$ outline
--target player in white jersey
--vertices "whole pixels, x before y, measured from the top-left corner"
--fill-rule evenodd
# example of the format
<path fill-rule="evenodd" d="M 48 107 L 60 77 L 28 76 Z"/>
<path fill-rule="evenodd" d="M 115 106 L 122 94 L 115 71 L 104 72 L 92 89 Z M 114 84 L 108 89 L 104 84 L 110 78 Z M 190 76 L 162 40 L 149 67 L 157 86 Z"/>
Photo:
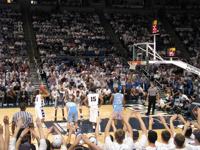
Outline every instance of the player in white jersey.
<path fill-rule="evenodd" d="M 71 86 L 70 86 L 67 92 L 68 92 L 68 101 L 71 101 L 73 98 L 73 90 Z"/>
<path fill-rule="evenodd" d="M 76 104 L 77 107 L 79 107 L 80 117 L 83 121 L 84 119 L 82 115 L 82 99 L 83 101 L 82 96 L 79 90 L 77 90 L 75 94 L 73 96 L 73 100 Z"/>
<path fill-rule="evenodd" d="M 42 89 L 44 90 L 38 90 L 37 92 L 38 94 L 36 95 L 35 102 L 35 110 L 36 118 L 42 119 L 41 120 L 41 122 L 44 123 L 44 119 L 46 118 L 45 112 L 43 108 L 44 104 L 44 97 L 49 97 L 49 93 L 45 90 L 47 89 Z"/>
<path fill-rule="evenodd" d="M 58 92 L 54 86 L 52 93 L 51 91 L 51 96 L 53 103 L 54 105 L 55 103 L 55 102 L 59 93 Z"/>
<path fill-rule="evenodd" d="M 82 98 L 85 99 L 88 93 L 87 89 L 84 87 L 83 88 L 81 91 Z"/>
<path fill-rule="evenodd" d="M 91 87 L 91 94 L 88 94 L 86 98 L 84 100 L 84 104 L 87 105 L 85 106 L 89 108 L 90 116 L 89 121 L 92 122 L 93 128 L 94 132 L 95 130 L 95 124 L 97 120 L 97 118 L 99 115 L 99 109 L 103 103 L 103 98 L 94 92 L 96 92 L 96 91 L 95 87 Z M 101 102 L 100 105 L 98 105 L 99 100 L 100 98 Z M 88 105 L 87 103 L 88 101 Z"/>

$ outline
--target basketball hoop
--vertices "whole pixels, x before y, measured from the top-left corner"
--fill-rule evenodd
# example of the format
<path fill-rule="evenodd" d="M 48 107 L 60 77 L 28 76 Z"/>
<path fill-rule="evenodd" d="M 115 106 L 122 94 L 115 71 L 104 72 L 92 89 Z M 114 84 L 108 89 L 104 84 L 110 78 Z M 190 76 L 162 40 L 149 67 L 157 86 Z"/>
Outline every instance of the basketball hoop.
<path fill-rule="evenodd" d="M 136 66 L 139 64 L 140 66 L 141 62 L 142 61 L 128 61 L 128 63 L 130 67 L 131 70 L 135 70 Z"/>

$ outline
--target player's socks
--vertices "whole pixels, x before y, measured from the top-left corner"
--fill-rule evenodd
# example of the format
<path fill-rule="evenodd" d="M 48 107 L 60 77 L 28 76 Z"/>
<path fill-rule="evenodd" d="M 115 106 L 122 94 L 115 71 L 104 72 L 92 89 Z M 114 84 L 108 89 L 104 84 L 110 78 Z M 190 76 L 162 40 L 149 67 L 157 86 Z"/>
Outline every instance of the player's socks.
<path fill-rule="evenodd" d="M 64 113 L 63 116 L 63 120 L 66 120 L 64 116 Z"/>
<path fill-rule="evenodd" d="M 95 126 L 93 126 L 93 130 L 95 133 Z"/>
<path fill-rule="evenodd" d="M 80 113 L 80 117 L 83 121 L 84 119 L 82 115 L 82 113 Z"/>
<path fill-rule="evenodd" d="M 55 114 L 55 118 L 54 121 L 57 121 L 57 114 Z"/>
<path fill-rule="evenodd" d="M 68 128 L 66 134 L 68 137 L 69 133 L 69 129 Z"/>

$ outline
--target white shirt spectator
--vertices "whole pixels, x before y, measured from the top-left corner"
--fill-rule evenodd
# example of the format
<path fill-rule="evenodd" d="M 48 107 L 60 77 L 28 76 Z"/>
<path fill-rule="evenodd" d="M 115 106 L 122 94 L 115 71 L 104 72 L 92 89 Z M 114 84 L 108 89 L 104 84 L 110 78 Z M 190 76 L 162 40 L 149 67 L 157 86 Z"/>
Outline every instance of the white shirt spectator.
<path fill-rule="evenodd" d="M 160 147 L 164 147 L 168 149 L 169 150 L 174 150 L 175 149 L 174 140 L 175 139 L 171 138 L 170 137 L 169 144 L 160 143 L 156 141 L 155 144 L 156 146 Z"/>
<path fill-rule="evenodd" d="M 128 137 L 126 141 L 126 143 L 122 143 L 121 145 L 116 142 L 112 142 L 110 137 L 106 137 L 105 140 L 106 149 L 109 150 L 124 150 L 122 149 L 127 150 L 132 150 L 133 140 L 131 137 Z"/>

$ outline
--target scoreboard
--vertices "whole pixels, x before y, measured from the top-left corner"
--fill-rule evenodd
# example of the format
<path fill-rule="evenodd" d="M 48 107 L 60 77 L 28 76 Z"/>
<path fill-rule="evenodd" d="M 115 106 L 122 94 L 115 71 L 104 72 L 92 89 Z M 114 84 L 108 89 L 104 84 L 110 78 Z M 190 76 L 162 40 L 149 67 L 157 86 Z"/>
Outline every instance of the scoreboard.
<path fill-rule="evenodd" d="M 154 20 L 152 24 L 152 34 L 156 34 L 158 30 L 157 28 L 158 26 L 158 21 L 156 20 Z"/>
<path fill-rule="evenodd" d="M 176 55 L 175 56 L 176 48 L 175 47 L 171 47 L 170 49 L 169 47 L 168 53 L 168 57 L 175 57 Z"/>

